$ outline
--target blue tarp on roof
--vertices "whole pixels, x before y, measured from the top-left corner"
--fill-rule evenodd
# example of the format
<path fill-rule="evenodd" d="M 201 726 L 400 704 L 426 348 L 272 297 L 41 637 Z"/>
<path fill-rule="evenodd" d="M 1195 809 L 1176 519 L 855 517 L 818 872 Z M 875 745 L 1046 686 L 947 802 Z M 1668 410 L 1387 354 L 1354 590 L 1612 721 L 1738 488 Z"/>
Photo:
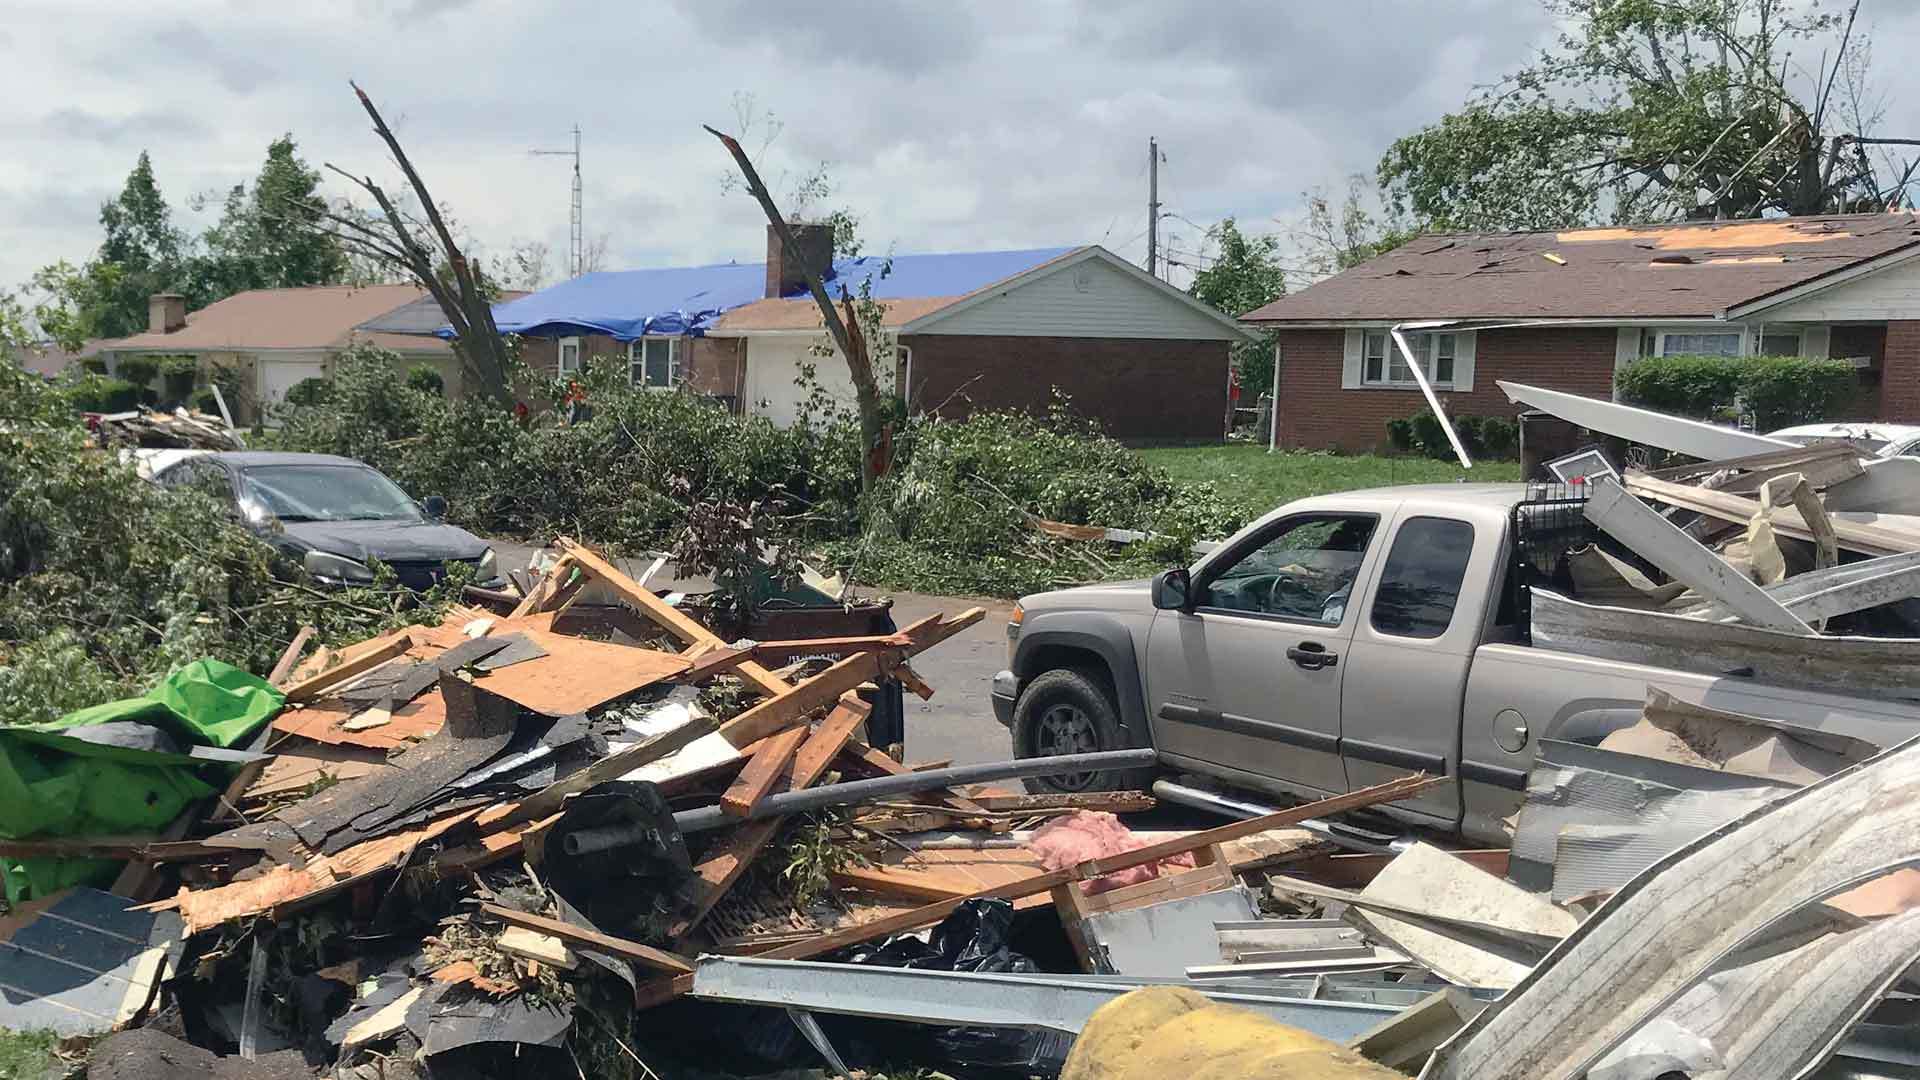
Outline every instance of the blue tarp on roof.
<path fill-rule="evenodd" d="M 765 263 L 592 273 L 494 307 L 495 325 L 504 333 L 541 337 L 604 334 L 625 342 L 647 334 L 702 335 L 727 311 L 765 298 Z M 1078 249 L 1049 248 L 1009 251 L 908 255 L 836 260 L 827 288 L 837 299 L 843 287 L 854 296 L 868 283 L 876 300 L 959 296 L 1024 272 Z M 803 299 L 803 291 L 788 296 Z"/>

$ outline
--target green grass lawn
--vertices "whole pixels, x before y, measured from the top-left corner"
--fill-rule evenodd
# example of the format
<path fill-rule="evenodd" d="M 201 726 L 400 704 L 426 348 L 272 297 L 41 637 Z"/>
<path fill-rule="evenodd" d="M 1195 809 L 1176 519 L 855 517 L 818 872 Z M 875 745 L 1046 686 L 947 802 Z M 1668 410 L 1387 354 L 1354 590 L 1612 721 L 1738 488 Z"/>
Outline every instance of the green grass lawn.
<path fill-rule="evenodd" d="M 1320 453 L 1288 452 L 1268 453 L 1264 447 L 1248 443 L 1217 446 L 1141 449 L 1144 459 L 1167 470 L 1180 482 L 1212 481 L 1226 496 L 1255 507 L 1262 513 L 1289 501 L 1310 496 L 1353 489 L 1400 484 L 1451 482 L 1463 479 L 1472 482 L 1518 481 L 1518 463 L 1503 461 L 1477 463 L 1472 470 L 1463 470 L 1454 462 L 1412 457 L 1336 456 Z"/>
<path fill-rule="evenodd" d="M 38 1080 L 45 1075 L 53 1061 L 53 1052 L 59 1040 L 50 1032 L 41 1031 L 17 1032 L 0 1027 L 0 1080 Z"/>

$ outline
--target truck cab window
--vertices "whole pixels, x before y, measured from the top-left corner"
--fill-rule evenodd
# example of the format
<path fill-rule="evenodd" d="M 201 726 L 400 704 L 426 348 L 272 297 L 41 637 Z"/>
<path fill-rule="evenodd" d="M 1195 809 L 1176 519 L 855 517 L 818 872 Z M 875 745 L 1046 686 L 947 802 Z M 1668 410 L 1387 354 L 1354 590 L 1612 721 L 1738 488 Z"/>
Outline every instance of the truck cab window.
<path fill-rule="evenodd" d="M 1474 529 L 1467 521 L 1430 517 L 1415 517 L 1401 525 L 1388 556 L 1371 611 L 1372 627 L 1381 633 L 1414 638 L 1435 638 L 1444 634 L 1450 623 L 1473 548 Z"/>
<path fill-rule="evenodd" d="M 1285 524 L 1279 532 L 1208 577 L 1201 588 L 1200 607 L 1265 615 L 1296 621 L 1334 625 L 1341 623 L 1347 602 L 1377 521 L 1372 515 L 1337 515 L 1306 518 Z"/>

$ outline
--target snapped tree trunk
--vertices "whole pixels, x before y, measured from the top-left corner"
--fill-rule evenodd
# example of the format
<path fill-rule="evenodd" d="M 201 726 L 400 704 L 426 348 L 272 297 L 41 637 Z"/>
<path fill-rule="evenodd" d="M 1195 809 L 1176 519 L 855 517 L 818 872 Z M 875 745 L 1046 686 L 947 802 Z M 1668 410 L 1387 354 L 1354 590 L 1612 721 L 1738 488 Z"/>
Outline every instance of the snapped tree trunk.
<path fill-rule="evenodd" d="M 330 164 L 329 168 L 353 182 L 374 200 L 387 229 L 379 229 L 369 221 L 345 215 L 327 214 L 338 236 L 356 250 L 404 268 L 434 297 L 457 337 L 454 345 L 468 383 L 505 408 L 513 406 L 508 346 L 494 323 L 490 300 L 468 260 L 461 251 L 424 182 L 368 95 L 356 84 L 350 83 L 379 135 L 401 167 L 452 280 L 443 280 L 431 252 L 388 194 L 369 177 L 356 176 Z"/>
<path fill-rule="evenodd" d="M 819 274 L 809 266 L 797 265 L 838 353 L 845 359 L 854 388 L 862 438 L 861 459 L 863 494 L 871 489 L 879 465 L 876 455 L 883 433 L 885 409 L 867 348 L 849 297 L 842 296 L 847 309 L 845 319 L 835 307 Z M 722 142 L 740 169 L 749 191 L 756 199 L 779 238 L 784 252 L 798 251 L 789 223 L 782 215 L 747 154 L 735 139 L 709 126 L 704 128 Z"/>

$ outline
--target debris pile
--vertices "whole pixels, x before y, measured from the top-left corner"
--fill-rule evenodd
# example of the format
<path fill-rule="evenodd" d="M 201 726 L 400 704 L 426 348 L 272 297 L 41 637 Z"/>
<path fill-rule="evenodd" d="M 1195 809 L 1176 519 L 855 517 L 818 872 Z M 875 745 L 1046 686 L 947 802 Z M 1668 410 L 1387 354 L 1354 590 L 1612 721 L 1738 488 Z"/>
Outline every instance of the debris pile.
<path fill-rule="evenodd" d="M 146 409 L 107 414 L 89 414 L 86 418 L 93 446 L 119 450 L 134 449 L 193 449 L 211 451 L 236 451 L 246 449 L 243 439 L 225 419 L 180 406 L 171 412 Z"/>

